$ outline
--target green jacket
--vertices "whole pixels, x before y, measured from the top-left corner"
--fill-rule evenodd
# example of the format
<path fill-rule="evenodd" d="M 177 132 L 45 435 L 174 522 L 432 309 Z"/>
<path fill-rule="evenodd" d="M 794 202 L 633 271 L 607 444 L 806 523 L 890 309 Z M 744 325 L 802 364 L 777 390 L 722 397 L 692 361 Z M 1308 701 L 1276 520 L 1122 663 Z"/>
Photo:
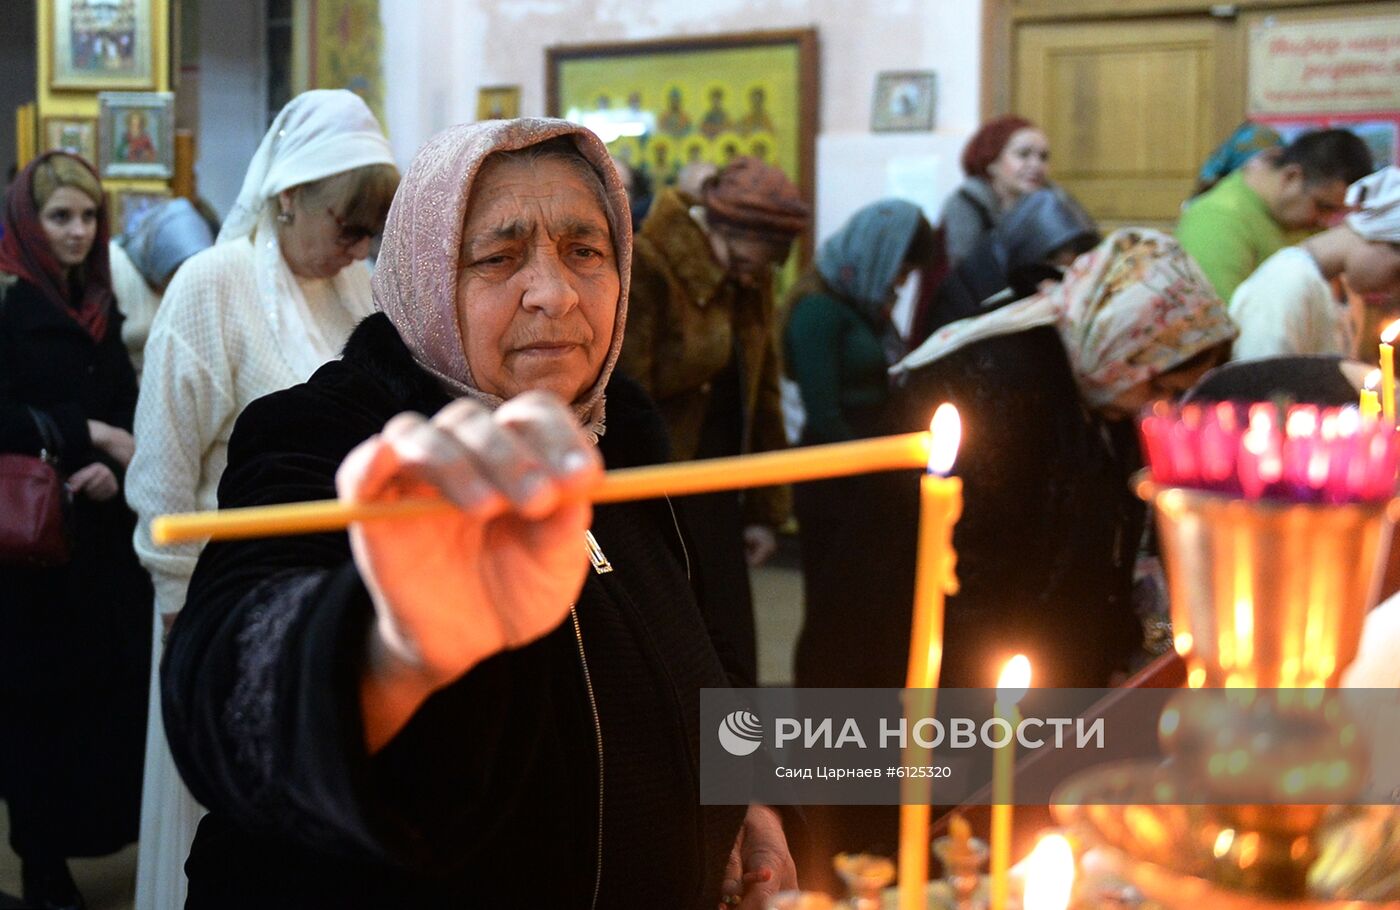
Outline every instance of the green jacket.
<path fill-rule="evenodd" d="M 743 407 L 743 452 L 763 452 L 787 447 L 781 407 L 780 369 L 771 289 L 746 290 L 725 279 L 725 271 L 714 259 L 707 235 L 688 213 L 695 200 L 669 189 L 657 198 L 635 238 L 626 331 L 618 368 L 643 386 L 657 405 L 667 425 L 674 461 L 694 459 L 710 402 L 711 380 L 727 366 L 737 350 Z M 789 490 L 785 487 L 748 490 L 744 500 L 744 517 L 747 524 L 783 525 L 790 512 Z"/>
<path fill-rule="evenodd" d="M 1289 239 L 1280 225 L 1275 221 L 1263 199 L 1244 182 L 1242 170 L 1237 170 L 1207 192 L 1189 204 L 1181 216 L 1176 235 L 1183 248 L 1194 258 L 1223 300 L 1229 301 L 1235 290 L 1264 260 L 1289 244 Z"/>
<path fill-rule="evenodd" d="M 889 397 L 886 359 L 879 335 L 851 306 L 843 302 L 817 278 L 812 278 L 808 287 L 790 303 L 788 320 L 784 330 L 784 357 L 788 372 L 798 385 L 805 411 L 804 442 L 810 444 L 838 442 L 861 438 L 861 432 L 846 419 L 849 412 L 882 406 Z"/>

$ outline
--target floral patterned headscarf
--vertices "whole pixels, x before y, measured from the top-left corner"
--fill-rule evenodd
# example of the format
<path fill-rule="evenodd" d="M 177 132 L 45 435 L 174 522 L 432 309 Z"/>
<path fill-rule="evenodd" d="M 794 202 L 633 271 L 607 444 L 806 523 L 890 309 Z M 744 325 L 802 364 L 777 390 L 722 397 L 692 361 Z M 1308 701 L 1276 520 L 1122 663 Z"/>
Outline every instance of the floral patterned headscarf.
<path fill-rule="evenodd" d="M 1169 235 L 1142 227 L 1115 231 L 1092 250 L 1077 258 L 1062 281 L 1042 292 L 995 311 L 947 324 L 890 370 L 895 376 L 924 366 L 977 341 L 1045 325 L 1058 328 L 1082 395 L 1091 408 L 1106 405 L 1130 388 L 1175 369 L 1198 354 L 1232 339 L 1237 335 L 1224 303 L 1196 264 Z"/>
<path fill-rule="evenodd" d="M 572 405 L 583 426 L 595 436 L 602 434 L 605 388 L 619 355 L 626 318 L 632 243 L 627 195 L 605 146 L 597 136 L 581 126 L 558 119 L 526 118 L 455 126 L 437 135 L 421 148 L 401 182 L 389 213 L 373 282 L 375 307 L 387 314 L 417 362 L 451 394 L 476 399 L 494 410 L 503 400 L 480 389 L 472 375 L 463 346 L 456 296 L 461 240 L 472 187 L 489 154 L 524 149 L 561 136 L 569 137 L 602 180 L 607 199 L 620 285 L 614 332 L 606 359 L 594 384 Z"/>

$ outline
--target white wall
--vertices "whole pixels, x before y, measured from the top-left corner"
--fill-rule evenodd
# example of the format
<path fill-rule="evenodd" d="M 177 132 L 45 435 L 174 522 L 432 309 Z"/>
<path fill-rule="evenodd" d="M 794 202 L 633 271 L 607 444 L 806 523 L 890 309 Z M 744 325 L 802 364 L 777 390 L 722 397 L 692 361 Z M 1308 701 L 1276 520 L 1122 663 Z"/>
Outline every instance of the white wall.
<path fill-rule="evenodd" d="M 386 125 L 401 165 L 406 166 L 419 144 L 444 127 L 474 118 L 477 86 L 515 84 L 522 86 L 522 114 L 542 115 L 545 107 L 545 50 L 546 46 L 816 26 L 820 49 L 820 130 L 817 145 L 817 236 L 825 237 L 859 206 L 896 190 L 922 204 L 935 216 L 941 200 L 959 181 L 957 154 L 978 123 L 981 0 L 885 0 L 869 7 L 842 0 L 662 0 L 643 4 L 630 0 L 380 0 L 385 33 Z M 935 69 L 939 82 L 937 129 L 931 133 L 871 134 L 868 128 L 876 72 L 909 69 Z"/>
<path fill-rule="evenodd" d="M 265 27 L 263 2 L 231 2 L 227 0 L 200 0 L 198 81 L 199 101 L 199 121 L 196 171 L 199 193 L 212 203 L 221 216 L 226 216 L 237 196 L 247 167 L 266 129 Z"/>

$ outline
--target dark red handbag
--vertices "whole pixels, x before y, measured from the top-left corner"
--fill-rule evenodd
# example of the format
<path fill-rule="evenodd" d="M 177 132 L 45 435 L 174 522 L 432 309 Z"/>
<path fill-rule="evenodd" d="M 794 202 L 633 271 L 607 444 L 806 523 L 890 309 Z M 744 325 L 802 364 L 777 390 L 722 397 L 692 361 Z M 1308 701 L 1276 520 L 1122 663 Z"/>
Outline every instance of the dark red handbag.
<path fill-rule="evenodd" d="M 54 567 L 67 564 L 71 560 L 72 548 L 69 519 L 71 495 L 58 468 L 59 441 L 56 427 L 46 413 L 29 408 L 44 444 L 38 456 L 10 453 L 0 454 L 0 564 Z"/>

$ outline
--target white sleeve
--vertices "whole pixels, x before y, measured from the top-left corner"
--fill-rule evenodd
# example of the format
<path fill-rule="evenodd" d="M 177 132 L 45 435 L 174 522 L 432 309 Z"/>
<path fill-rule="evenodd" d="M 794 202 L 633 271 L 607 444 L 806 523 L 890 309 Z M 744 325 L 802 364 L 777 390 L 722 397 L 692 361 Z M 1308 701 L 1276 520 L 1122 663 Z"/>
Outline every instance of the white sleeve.
<path fill-rule="evenodd" d="M 157 608 L 164 614 L 181 609 L 202 544 L 157 547 L 150 538 L 151 519 L 163 514 L 197 510 L 207 453 L 224 425 L 236 416 L 230 365 L 219 314 L 228 305 L 221 280 L 207 269 L 182 269 L 169 289 L 146 345 L 145 365 L 134 423 L 135 453 L 126 476 L 127 501 L 139 519 L 134 538 L 136 553 L 154 580 Z"/>
<path fill-rule="evenodd" d="M 139 379 L 142 371 L 144 349 L 160 299 L 149 287 L 120 244 L 114 240 L 109 243 L 109 258 L 113 292 L 119 309 L 123 315 L 122 338 Z"/>
<path fill-rule="evenodd" d="M 1252 360 L 1278 356 L 1314 353 L 1310 350 L 1309 309 L 1306 300 L 1299 297 L 1297 289 L 1272 282 L 1256 281 L 1254 276 L 1238 287 L 1229 302 L 1228 312 L 1240 331 L 1234 343 L 1233 360 Z"/>

